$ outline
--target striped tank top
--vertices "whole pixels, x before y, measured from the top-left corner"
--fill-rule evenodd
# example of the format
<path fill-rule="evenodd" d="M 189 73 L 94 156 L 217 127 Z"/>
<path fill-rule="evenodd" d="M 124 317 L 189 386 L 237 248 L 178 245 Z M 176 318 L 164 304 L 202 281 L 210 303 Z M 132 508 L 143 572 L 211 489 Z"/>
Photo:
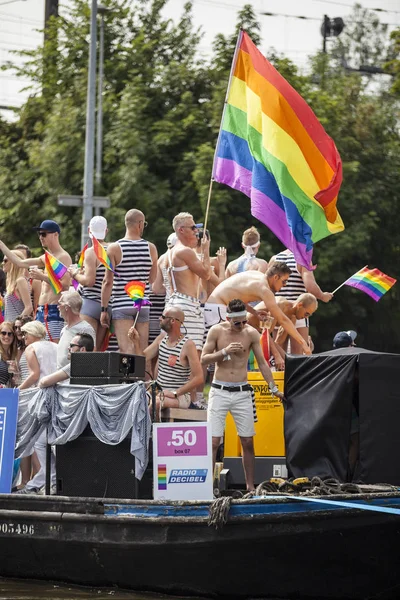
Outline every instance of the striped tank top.
<path fill-rule="evenodd" d="M 276 294 L 294 302 L 301 294 L 307 292 L 302 278 L 297 269 L 297 264 L 293 253 L 281 252 L 275 256 L 275 261 L 283 262 L 287 264 L 291 270 L 291 274 L 287 282 L 286 286 L 282 287 L 280 291 Z"/>
<path fill-rule="evenodd" d="M 104 277 L 106 268 L 101 264 L 99 264 L 96 269 L 96 274 L 95 281 L 92 287 L 86 286 L 81 286 L 81 290 L 80 292 L 82 297 L 89 300 L 89 299 L 99 303 L 101 302 L 101 294 L 102 284 Z"/>
<path fill-rule="evenodd" d="M 152 264 L 149 243 L 145 239 L 136 240 L 121 239 L 117 241 L 121 248 L 122 257 L 121 261 L 115 268 L 115 272 L 112 295 L 113 297 L 112 309 L 132 308 L 132 301 L 125 291 L 125 285 L 129 282 L 134 280 L 146 283 L 145 295 L 148 296 L 150 290 L 148 282 Z"/>
<path fill-rule="evenodd" d="M 191 372 L 190 367 L 182 365 L 180 361 L 180 356 L 183 346 L 190 337 L 186 336 L 183 337 L 176 346 L 170 348 L 167 344 L 168 336 L 165 336 L 162 340 L 159 346 L 157 383 L 164 389 L 170 390 L 174 390 L 186 384 L 189 380 Z"/>

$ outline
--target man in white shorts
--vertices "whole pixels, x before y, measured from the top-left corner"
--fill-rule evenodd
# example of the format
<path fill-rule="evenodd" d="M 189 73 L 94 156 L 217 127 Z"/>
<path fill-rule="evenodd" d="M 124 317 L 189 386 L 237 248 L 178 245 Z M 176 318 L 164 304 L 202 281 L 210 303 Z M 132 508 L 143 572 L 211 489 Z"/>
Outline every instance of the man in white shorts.
<path fill-rule="evenodd" d="M 216 369 L 209 396 L 207 419 L 211 424 L 212 430 L 213 462 L 215 466 L 216 454 L 220 443 L 220 439 L 224 433 L 226 417 L 228 412 L 232 414 L 242 446 L 243 454 L 243 464 L 247 491 L 255 490 L 254 482 L 255 455 L 253 438 L 255 434 L 251 389 L 247 379 L 247 363 L 250 351 L 253 350 L 261 372 L 268 385 L 272 394 L 283 400 L 283 395 L 278 389 L 261 350 L 260 335 L 255 329 L 247 324 L 247 313 L 245 303 L 238 299 L 234 299 L 229 302 L 226 321 L 212 327 L 208 335 L 202 354 L 201 363 L 205 365 L 216 362 Z"/>

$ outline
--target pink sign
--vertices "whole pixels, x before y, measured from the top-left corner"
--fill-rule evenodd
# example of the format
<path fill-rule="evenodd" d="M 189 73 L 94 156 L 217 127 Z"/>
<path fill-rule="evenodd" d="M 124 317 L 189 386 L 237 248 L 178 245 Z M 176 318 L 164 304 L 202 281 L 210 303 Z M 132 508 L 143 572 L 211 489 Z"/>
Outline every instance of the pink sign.
<path fill-rule="evenodd" d="M 177 424 L 176 427 L 171 427 L 165 428 L 161 427 L 157 429 L 157 440 L 158 456 L 207 456 L 207 430 L 206 426 L 198 426 L 194 427 L 191 425 Z"/>

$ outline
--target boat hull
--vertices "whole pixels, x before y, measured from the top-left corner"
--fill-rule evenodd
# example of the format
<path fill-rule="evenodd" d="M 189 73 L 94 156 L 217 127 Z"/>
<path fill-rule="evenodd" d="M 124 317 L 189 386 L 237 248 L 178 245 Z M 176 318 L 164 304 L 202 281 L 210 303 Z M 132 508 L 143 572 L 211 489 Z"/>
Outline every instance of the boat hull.
<path fill-rule="evenodd" d="M 386 599 L 400 597 L 400 576 L 398 568 L 398 549 L 400 545 L 400 516 L 349 509 L 312 509 L 304 503 L 286 502 L 232 504 L 229 521 L 218 530 L 207 525 L 208 503 L 166 503 L 57 498 L 17 498 L 4 496 L 0 501 L 0 575 L 6 577 L 20 577 L 68 582 L 84 585 L 109 586 L 175 594 L 188 594 L 237 598 L 310 598 L 363 599 L 381 594 Z M 399 502 L 389 498 L 379 499 L 389 506 L 399 506 Z"/>

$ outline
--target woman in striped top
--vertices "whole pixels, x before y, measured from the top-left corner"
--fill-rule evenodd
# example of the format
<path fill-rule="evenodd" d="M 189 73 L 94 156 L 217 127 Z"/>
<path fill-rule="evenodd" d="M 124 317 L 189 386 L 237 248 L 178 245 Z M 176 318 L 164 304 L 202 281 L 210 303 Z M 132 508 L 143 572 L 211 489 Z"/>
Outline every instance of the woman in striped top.
<path fill-rule="evenodd" d="M 323 292 L 315 280 L 314 273 L 296 262 L 293 252 L 287 249 L 272 257 L 269 264 L 274 261 L 283 262 L 288 265 L 291 270 L 291 274 L 287 282 L 286 286 L 279 291 L 279 296 L 295 302 L 301 294 L 308 292 L 323 302 L 328 302 L 333 298 L 333 294 L 327 292 Z M 296 328 L 305 341 L 309 342 L 309 319 L 300 319 L 295 322 Z M 290 337 L 290 352 L 293 354 L 302 354 L 303 350 L 297 342 Z"/>
<path fill-rule="evenodd" d="M 31 287 L 28 280 L 26 269 L 18 267 L 14 264 L 5 256 L 3 260 L 3 269 L 7 276 L 7 281 L 6 294 L 4 299 L 5 309 L 5 320 L 13 322 L 19 315 L 25 316 L 32 314 L 33 310 L 31 295 Z M 17 250 L 12 250 L 12 254 L 21 259 L 25 258 L 24 252 Z"/>

